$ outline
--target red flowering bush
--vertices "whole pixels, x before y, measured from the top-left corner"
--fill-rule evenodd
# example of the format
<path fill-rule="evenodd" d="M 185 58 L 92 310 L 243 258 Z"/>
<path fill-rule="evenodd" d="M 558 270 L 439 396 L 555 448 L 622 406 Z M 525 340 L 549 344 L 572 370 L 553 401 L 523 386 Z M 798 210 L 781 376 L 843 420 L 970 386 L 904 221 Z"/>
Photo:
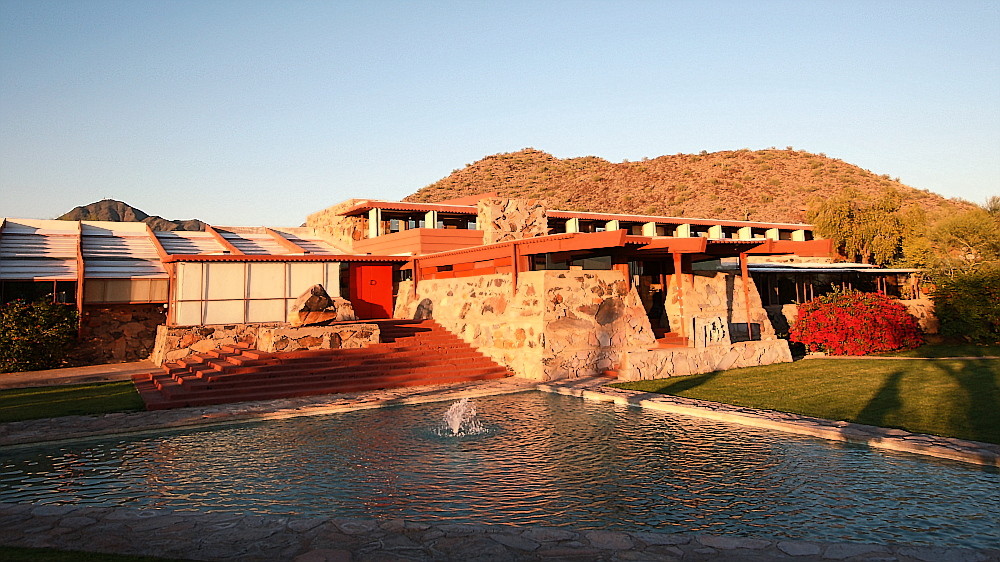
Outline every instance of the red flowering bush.
<path fill-rule="evenodd" d="M 916 320 L 897 300 L 880 293 L 865 293 L 857 291 L 836 291 L 799 305 L 797 318 L 790 330 L 790 341 L 802 343 L 811 351 L 822 351 L 834 355 L 862 355 L 918 347 L 924 342 Z"/>

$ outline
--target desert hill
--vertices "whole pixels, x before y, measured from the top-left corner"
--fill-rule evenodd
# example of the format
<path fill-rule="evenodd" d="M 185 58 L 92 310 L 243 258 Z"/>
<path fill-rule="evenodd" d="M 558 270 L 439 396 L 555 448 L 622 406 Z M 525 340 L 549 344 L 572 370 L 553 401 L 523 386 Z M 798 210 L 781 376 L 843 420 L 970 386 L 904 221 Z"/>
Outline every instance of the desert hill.
<path fill-rule="evenodd" d="M 413 202 L 435 202 L 495 191 L 504 196 L 546 199 L 549 208 L 568 210 L 796 223 L 805 221 L 805 211 L 811 201 L 832 196 L 848 186 L 855 187 L 862 197 L 876 198 L 887 188 L 894 188 L 902 197 L 905 206 L 920 206 L 931 216 L 959 209 L 972 208 L 969 202 L 948 199 L 936 194 L 905 185 L 887 175 L 880 176 L 854 165 L 823 155 L 790 149 L 742 150 L 669 155 L 633 162 L 613 163 L 594 156 L 560 159 L 542 151 L 527 148 L 517 152 L 488 156 L 459 170 L 404 199 Z"/>
<path fill-rule="evenodd" d="M 112 221 L 119 222 L 146 222 L 153 231 L 167 231 L 176 230 L 199 231 L 204 230 L 205 224 L 198 219 L 171 221 L 158 216 L 151 216 L 123 202 L 111 199 L 106 199 L 83 206 L 79 206 L 57 218 L 57 220 Z"/>

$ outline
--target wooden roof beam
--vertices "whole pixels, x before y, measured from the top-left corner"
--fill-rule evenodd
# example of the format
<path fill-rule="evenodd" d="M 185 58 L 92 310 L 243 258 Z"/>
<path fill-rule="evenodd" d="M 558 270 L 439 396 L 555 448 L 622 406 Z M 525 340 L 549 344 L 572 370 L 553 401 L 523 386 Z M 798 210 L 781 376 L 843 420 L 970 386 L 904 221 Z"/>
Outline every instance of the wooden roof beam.
<path fill-rule="evenodd" d="M 215 240 L 226 250 L 231 254 L 236 255 L 245 255 L 243 251 L 240 250 L 236 247 L 217 230 L 210 225 L 206 224 L 205 230 L 212 235 Z"/>
<path fill-rule="evenodd" d="M 310 252 L 292 241 L 284 237 L 280 232 L 268 227 L 264 227 L 265 232 L 271 236 L 283 247 L 293 253 L 309 254 Z"/>

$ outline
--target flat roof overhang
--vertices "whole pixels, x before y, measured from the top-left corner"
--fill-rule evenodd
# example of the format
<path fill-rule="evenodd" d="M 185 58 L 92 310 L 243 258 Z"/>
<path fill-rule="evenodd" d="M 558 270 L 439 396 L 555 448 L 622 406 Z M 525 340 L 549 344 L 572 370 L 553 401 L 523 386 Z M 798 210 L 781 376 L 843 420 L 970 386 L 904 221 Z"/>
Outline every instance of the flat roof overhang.
<path fill-rule="evenodd" d="M 387 211 L 421 212 L 434 211 L 475 216 L 478 211 L 476 206 L 433 203 L 416 203 L 376 200 L 363 200 L 346 209 L 342 210 L 339 214 L 343 216 L 354 216 L 364 214 L 373 209 L 379 209 Z"/>
<path fill-rule="evenodd" d="M 413 257 L 414 261 L 419 261 L 422 268 L 509 257 L 515 253 L 520 256 L 577 250 L 598 249 L 624 246 L 627 236 L 624 230 L 616 230 L 597 233 L 568 233 L 534 237 L 495 243 L 487 245 L 448 251 Z"/>
<path fill-rule="evenodd" d="M 411 258 L 407 256 L 350 255 L 320 255 L 316 254 L 296 255 L 285 254 L 271 255 L 225 254 L 211 255 L 194 254 L 190 255 L 170 255 L 163 260 L 164 263 L 191 262 L 374 262 L 405 263 Z"/>

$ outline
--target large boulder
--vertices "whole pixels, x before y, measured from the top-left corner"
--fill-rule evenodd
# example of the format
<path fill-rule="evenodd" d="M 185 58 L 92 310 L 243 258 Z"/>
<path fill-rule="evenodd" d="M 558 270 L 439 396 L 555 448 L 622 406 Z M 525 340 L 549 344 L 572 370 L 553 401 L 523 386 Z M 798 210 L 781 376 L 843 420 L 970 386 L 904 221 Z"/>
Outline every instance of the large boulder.
<path fill-rule="evenodd" d="M 304 293 L 290 306 L 287 316 L 287 322 L 293 326 L 322 325 L 344 321 L 353 321 L 357 319 L 350 300 L 338 297 L 330 297 L 322 284 L 316 284 Z"/>

